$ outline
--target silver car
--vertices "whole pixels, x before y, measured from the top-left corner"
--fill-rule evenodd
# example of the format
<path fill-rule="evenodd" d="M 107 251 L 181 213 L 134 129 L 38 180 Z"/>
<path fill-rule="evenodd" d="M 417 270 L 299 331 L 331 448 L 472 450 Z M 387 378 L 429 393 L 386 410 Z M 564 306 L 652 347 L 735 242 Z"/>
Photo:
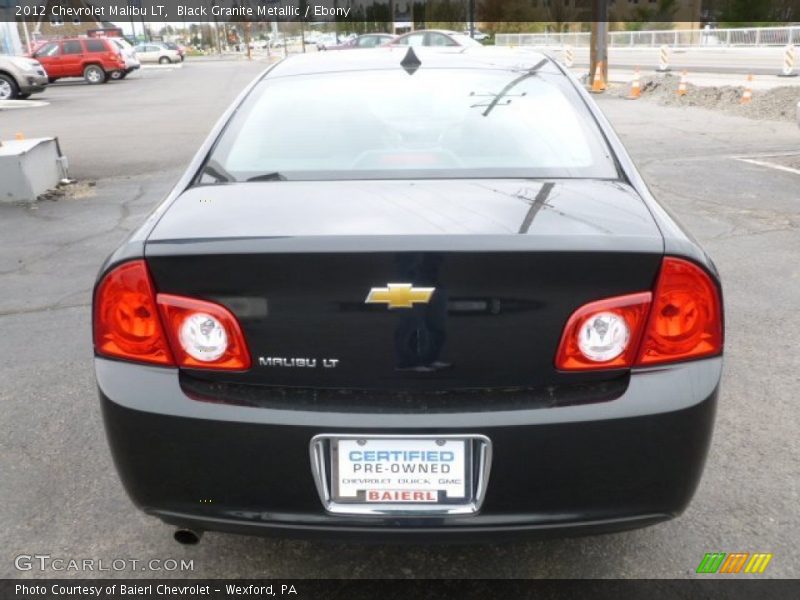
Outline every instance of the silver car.
<path fill-rule="evenodd" d="M 161 64 L 180 63 L 182 60 L 180 53 L 176 50 L 171 49 L 159 43 L 149 42 L 151 43 L 141 44 L 135 47 L 136 56 L 142 63 L 151 62 L 156 62 Z"/>
<path fill-rule="evenodd" d="M 124 59 L 125 63 L 125 71 L 115 71 L 111 72 L 111 79 L 122 79 L 135 70 L 140 69 L 140 61 L 137 57 L 134 47 L 123 38 L 114 37 L 109 39 L 119 48 L 120 52 Z"/>
<path fill-rule="evenodd" d="M 43 92 L 48 83 L 48 78 L 45 70 L 37 60 L 25 57 L 4 56 L 0 55 L 0 100 L 25 99 L 34 93 Z"/>

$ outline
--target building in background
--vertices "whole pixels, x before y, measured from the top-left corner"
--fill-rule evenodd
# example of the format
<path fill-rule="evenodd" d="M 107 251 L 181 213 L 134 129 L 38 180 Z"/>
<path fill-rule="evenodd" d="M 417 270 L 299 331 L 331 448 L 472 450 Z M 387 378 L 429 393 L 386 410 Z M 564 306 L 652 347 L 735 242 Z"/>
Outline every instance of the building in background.
<path fill-rule="evenodd" d="M 55 4 L 65 8 L 75 8 L 86 9 L 91 7 L 91 3 L 85 0 L 44 0 L 40 3 L 45 7 L 44 16 L 29 21 L 27 25 L 31 42 L 86 35 L 89 30 L 115 26 L 114 24 L 100 21 L 90 16 L 83 16 L 75 18 L 61 18 L 53 16 L 52 8 Z M 22 31 L 22 24 L 18 26 L 18 36 L 24 35 Z M 5 1 L 13 2 L 13 0 L 0 0 L 0 5 Z"/>
<path fill-rule="evenodd" d="M 23 53 L 23 48 L 17 28 L 15 20 L 12 0 L 0 0 L 0 54 L 6 54 L 15 55 Z"/>

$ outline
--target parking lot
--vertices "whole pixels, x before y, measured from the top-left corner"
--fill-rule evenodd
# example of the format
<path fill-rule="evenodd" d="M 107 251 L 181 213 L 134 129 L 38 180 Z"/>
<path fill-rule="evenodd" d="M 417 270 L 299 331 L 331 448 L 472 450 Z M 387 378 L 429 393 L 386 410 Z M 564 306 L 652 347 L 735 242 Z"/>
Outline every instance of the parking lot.
<path fill-rule="evenodd" d="M 0 205 L 0 454 L 0 525 L 5 532 L 0 564 L 0 577 L 89 576 L 93 573 L 16 571 L 13 560 L 16 555 L 39 553 L 71 558 L 194 559 L 193 572 L 159 572 L 154 575 L 182 577 L 691 577 L 706 552 L 767 552 L 775 554 L 764 577 L 800 577 L 795 545 L 800 537 L 800 413 L 795 392 L 800 382 L 795 345 L 800 336 L 800 170 L 800 129 L 788 121 L 760 121 L 692 107 L 666 107 L 645 99 L 633 102 L 614 95 L 599 96 L 598 102 L 623 139 L 653 192 L 705 246 L 721 271 L 726 305 L 726 363 L 715 434 L 705 473 L 692 505 L 680 519 L 635 532 L 582 538 L 524 541 L 499 545 L 361 545 L 273 540 L 208 533 L 196 547 L 179 546 L 172 538 L 172 529 L 134 509 L 118 480 L 107 447 L 95 391 L 90 330 L 90 297 L 94 278 L 103 259 L 164 196 L 224 108 L 267 63 L 238 60 L 188 61 L 180 67 L 144 69 L 123 81 L 90 87 L 82 82 L 57 83 L 35 98 L 48 104 L 0 112 L 0 137 L 57 135 L 77 182 L 67 194 L 30 205 Z M 151 572 L 126 571 L 125 576 L 154 576 Z"/>

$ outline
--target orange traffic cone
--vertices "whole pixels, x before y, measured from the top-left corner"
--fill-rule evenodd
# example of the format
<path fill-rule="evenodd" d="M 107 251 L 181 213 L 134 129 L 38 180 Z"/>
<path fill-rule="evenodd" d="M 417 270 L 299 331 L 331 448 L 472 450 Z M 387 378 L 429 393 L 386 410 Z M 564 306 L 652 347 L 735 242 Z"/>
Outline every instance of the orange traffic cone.
<path fill-rule="evenodd" d="M 678 96 L 685 96 L 687 93 L 687 71 L 684 70 L 682 73 L 677 91 L 676 92 Z"/>
<path fill-rule="evenodd" d="M 630 93 L 627 99 L 638 99 L 641 95 L 640 75 L 640 71 L 637 66 L 631 85 Z"/>
<path fill-rule="evenodd" d="M 747 104 L 751 102 L 752 98 L 752 85 L 753 77 L 750 73 L 747 78 L 747 84 L 745 87 L 740 103 L 743 104 Z"/>
<path fill-rule="evenodd" d="M 24 134 L 21 132 L 17 132 L 15 135 L 15 139 L 19 141 L 24 140 L 25 138 Z"/>
<path fill-rule="evenodd" d="M 596 66 L 595 73 L 591 89 L 589 90 L 593 93 L 603 93 L 606 89 L 606 85 L 603 76 L 603 62 L 599 61 Z"/>

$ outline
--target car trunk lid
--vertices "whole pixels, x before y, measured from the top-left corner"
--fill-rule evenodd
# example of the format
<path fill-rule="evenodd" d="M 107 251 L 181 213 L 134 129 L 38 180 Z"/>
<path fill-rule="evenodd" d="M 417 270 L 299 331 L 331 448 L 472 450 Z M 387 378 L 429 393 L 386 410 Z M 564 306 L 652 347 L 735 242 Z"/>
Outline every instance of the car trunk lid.
<path fill-rule="evenodd" d="M 612 181 L 430 180 L 422 181 L 272 182 L 195 187 L 183 193 L 165 213 L 147 239 L 146 256 L 158 291 L 215 300 L 233 310 L 242 325 L 254 363 L 247 373 L 204 373 L 204 377 L 238 383 L 287 387 L 433 390 L 473 388 L 532 387 L 596 379 L 598 374 L 559 374 L 552 362 L 566 320 L 577 307 L 596 299 L 650 289 L 658 272 L 664 242 L 644 203 L 628 185 Z M 434 292 L 411 308 L 391 307 L 393 297 L 422 299 L 429 287 Z M 392 285 L 411 284 L 412 290 L 398 291 Z M 378 302 L 366 302 L 371 292 Z"/>

